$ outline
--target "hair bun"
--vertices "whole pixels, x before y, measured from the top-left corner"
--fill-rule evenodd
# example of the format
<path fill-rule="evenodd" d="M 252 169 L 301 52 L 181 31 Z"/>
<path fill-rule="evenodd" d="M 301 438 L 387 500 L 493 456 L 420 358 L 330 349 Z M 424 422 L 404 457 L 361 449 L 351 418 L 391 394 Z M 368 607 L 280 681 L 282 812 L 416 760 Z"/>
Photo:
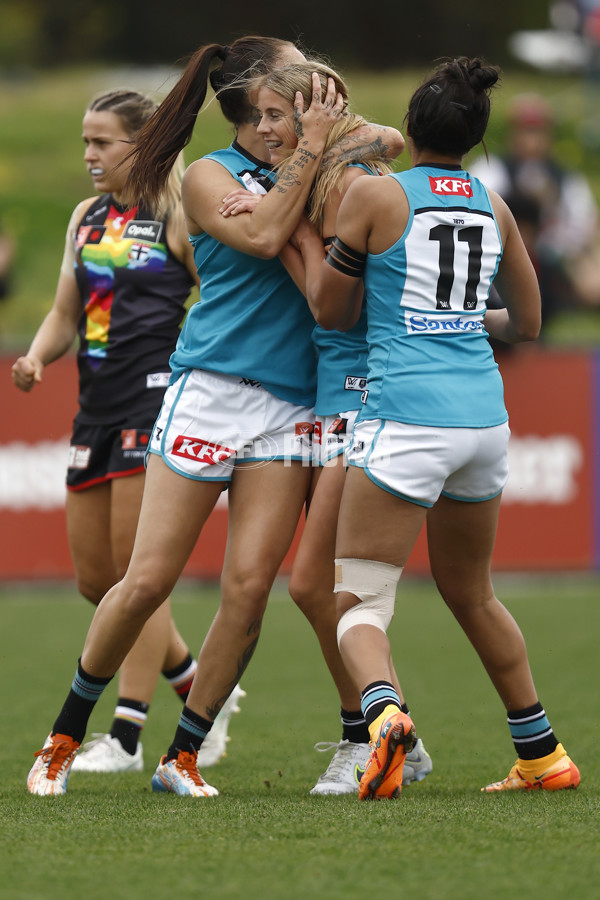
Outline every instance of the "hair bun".
<path fill-rule="evenodd" d="M 479 58 L 474 58 L 469 60 L 465 60 L 467 74 L 467 78 L 474 91 L 488 91 L 499 81 L 499 72 L 494 66 L 488 65 Z"/>

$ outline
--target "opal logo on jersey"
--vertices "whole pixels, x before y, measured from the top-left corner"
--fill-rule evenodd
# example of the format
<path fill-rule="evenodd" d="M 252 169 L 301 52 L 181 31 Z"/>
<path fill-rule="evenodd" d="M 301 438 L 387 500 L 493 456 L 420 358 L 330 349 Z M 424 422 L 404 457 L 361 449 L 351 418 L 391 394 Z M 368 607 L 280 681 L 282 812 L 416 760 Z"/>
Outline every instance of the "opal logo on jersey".
<path fill-rule="evenodd" d="M 162 233 L 163 224 L 155 221 L 133 220 L 126 225 L 122 235 L 123 239 L 131 239 L 142 240 L 154 243 L 158 243 Z"/>
<path fill-rule="evenodd" d="M 452 195 L 466 197 L 473 197 L 470 180 L 460 179 L 461 178 L 439 177 L 429 176 L 431 190 L 434 194 L 441 195 Z"/>
<path fill-rule="evenodd" d="M 201 439 L 178 435 L 174 442 L 172 452 L 173 455 L 205 463 L 209 465 L 213 465 L 224 461 L 233 455 L 236 451 L 230 449 L 224 446 Z"/>
<path fill-rule="evenodd" d="M 454 314 L 438 315 L 416 314 L 407 312 L 405 318 L 406 327 L 408 335 L 429 334 L 438 334 L 447 333 L 451 334 L 480 332 L 484 331 L 483 315 L 465 316 Z"/>

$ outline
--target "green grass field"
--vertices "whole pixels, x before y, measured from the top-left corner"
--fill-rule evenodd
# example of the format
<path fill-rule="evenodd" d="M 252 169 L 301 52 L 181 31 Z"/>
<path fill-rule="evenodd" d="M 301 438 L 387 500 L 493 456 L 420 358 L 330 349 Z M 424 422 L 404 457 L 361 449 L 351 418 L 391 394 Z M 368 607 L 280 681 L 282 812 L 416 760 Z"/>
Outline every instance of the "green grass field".
<path fill-rule="evenodd" d="M 600 579 L 584 575 L 541 579 L 502 576 L 496 588 L 525 632 L 539 693 L 557 733 L 583 772 L 578 791 L 487 796 L 479 787 L 506 774 L 514 759 L 504 712 L 475 655 L 428 580 L 403 579 L 390 633 L 402 682 L 417 728 L 432 756 L 435 769 L 425 782 L 406 789 L 398 801 L 359 804 L 355 798 L 310 797 L 308 792 L 330 759 L 312 749 L 316 741 L 339 739 L 338 703 L 311 630 L 287 596 L 284 582 L 272 594 L 258 650 L 242 682 L 248 694 L 231 724 L 228 756 L 203 774 L 222 792 L 217 799 L 196 800 L 150 793 L 153 767 L 170 742 L 181 705 L 165 682 L 158 686 L 143 737 L 146 772 L 125 776 L 73 774 L 65 798 L 30 797 L 25 788 L 25 776 L 67 693 L 91 612 L 70 586 L 3 586 L 0 597 L 3 642 L 0 654 L 1 754 L 4 775 L 1 786 L 0 897 L 13 900 L 68 897 L 103 898 L 293 898 L 417 897 L 423 900 L 520 897 L 596 899 L 600 874 L 600 777 L 598 773 L 598 635 L 600 631 Z M 183 583 L 174 594 L 174 617 L 195 653 L 217 606 L 217 590 Z M 112 684 L 90 721 L 90 731 L 109 730 L 116 695 Z"/>

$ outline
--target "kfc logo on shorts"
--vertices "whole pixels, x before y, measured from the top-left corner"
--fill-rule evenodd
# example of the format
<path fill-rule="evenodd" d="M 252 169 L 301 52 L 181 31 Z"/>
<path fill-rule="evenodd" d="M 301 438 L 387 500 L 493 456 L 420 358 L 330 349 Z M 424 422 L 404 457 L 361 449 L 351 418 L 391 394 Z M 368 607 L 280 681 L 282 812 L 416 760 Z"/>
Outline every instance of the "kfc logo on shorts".
<path fill-rule="evenodd" d="M 88 468 L 91 456 L 91 447 L 79 445 L 71 445 L 69 448 L 68 469 L 74 469 L 83 470 Z"/>
<path fill-rule="evenodd" d="M 322 425 L 321 421 L 317 420 L 314 425 L 313 434 L 313 439 L 316 444 L 320 444 L 322 436 Z"/>
<path fill-rule="evenodd" d="M 173 455 L 200 462 L 212 465 L 223 462 L 237 452 L 224 446 L 220 445 L 200 439 L 180 435 L 175 439 L 172 451 Z"/>
<path fill-rule="evenodd" d="M 437 177 L 429 176 L 431 190 L 434 194 L 441 195 L 452 195 L 464 197 L 473 197 L 470 180 L 447 177 Z"/>

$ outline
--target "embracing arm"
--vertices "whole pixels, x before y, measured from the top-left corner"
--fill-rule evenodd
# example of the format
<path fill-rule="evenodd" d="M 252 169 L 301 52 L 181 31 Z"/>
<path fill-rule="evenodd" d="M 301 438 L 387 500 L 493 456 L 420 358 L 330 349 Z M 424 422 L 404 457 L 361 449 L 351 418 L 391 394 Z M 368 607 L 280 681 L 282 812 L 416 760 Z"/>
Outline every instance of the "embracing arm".
<path fill-rule="evenodd" d="M 333 144 L 323 156 L 322 166 L 326 167 L 339 161 L 344 161 L 348 163 L 360 163 L 365 159 L 372 160 L 374 155 L 392 160 L 399 156 L 404 150 L 405 142 L 401 133 L 395 128 L 369 123 L 345 135 Z"/>
<path fill-rule="evenodd" d="M 187 169 L 182 188 L 182 198 L 189 231 L 193 233 L 206 232 L 218 240 L 245 253 L 263 258 L 271 258 L 277 255 L 292 233 L 305 206 L 312 183 L 320 163 L 328 132 L 341 113 L 342 105 L 341 95 L 336 95 L 333 79 L 329 79 L 325 100 L 321 100 L 319 79 L 316 73 L 313 77 L 314 90 L 310 107 L 303 113 L 302 95 L 297 93 L 294 111 L 298 143 L 287 166 L 275 185 L 250 214 L 237 216 L 224 216 L 219 212 L 224 197 L 239 185 L 219 164 L 211 160 L 199 160 Z"/>
<path fill-rule="evenodd" d="M 355 179 L 342 200 L 337 214 L 335 242 L 325 254 L 321 240 L 308 232 L 301 236 L 299 244 L 306 270 L 306 295 L 313 314 L 321 326 L 327 329 L 347 330 L 355 324 L 359 318 L 363 294 L 362 275 L 368 247 L 368 240 L 372 225 L 372 193 L 376 183 L 383 179 L 366 177 Z"/>
<path fill-rule="evenodd" d="M 342 185 L 329 191 L 322 212 L 322 237 L 306 216 L 302 216 L 291 239 L 280 252 L 279 257 L 295 284 L 307 299 L 313 316 L 318 320 L 321 311 L 314 301 L 314 294 L 309 294 L 307 287 L 307 270 L 305 258 L 310 260 L 310 267 L 318 268 L 320 263 L 324 260 L 331 246 L 336 229 L 337 215 L 341 202 L 351 184 L 357 179 L 366 175 L 363 169 L 348 167 L 345 172 Z M 355 319 L 351 317 L 336 327 L 340 330 L 345 330 L 355 324 Z M 358 305 L 354 311 L 357 318 L 360 313 L 360 302 L 362 298 L 362 282 Z M 298 249 L 303 246 L 303 253 Z"/>
<path fill-rule="evenodd" d="M 505 250 L 499 267 L 506 289 L 501 296 L 506 305 L 506 309 L 492 309 L 487 311 L 484 322 L 487 331 L 490 337 L 509 343 L 532 341 L 538 337 L 541 324 L 541 300 L 537 277 L 513 216 L 503 200 L 490 190 L 490 197 L 498 223 Z"/>

